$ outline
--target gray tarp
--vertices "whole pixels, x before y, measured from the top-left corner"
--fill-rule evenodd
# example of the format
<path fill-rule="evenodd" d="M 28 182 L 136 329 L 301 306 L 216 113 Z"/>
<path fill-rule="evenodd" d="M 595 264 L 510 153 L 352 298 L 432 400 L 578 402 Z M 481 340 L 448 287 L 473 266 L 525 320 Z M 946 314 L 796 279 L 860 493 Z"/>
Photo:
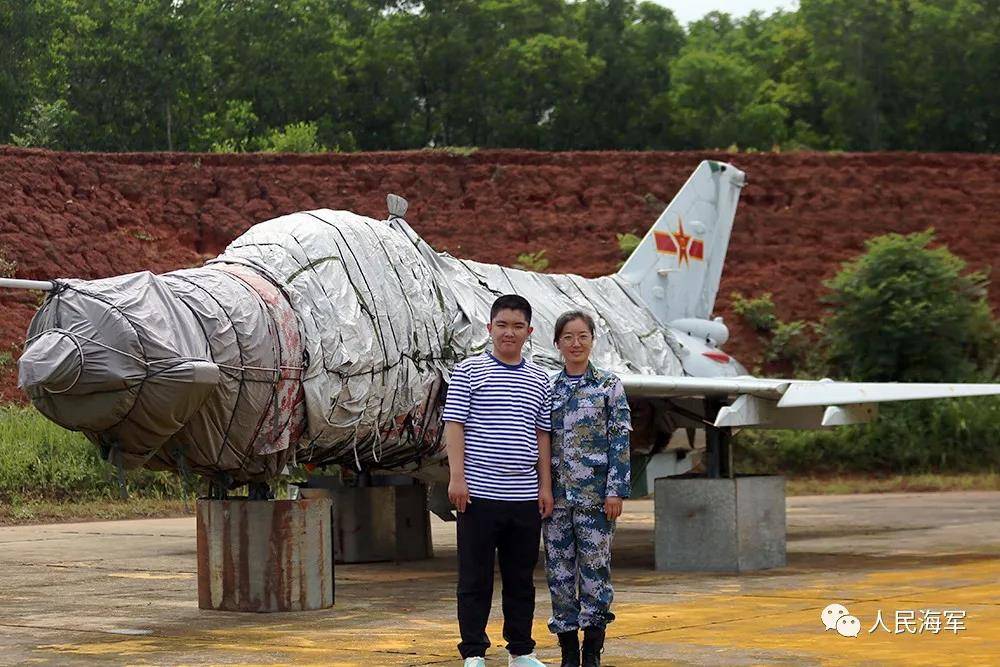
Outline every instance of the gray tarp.
<path fill-rule="evenodd" d="M 21 383 L 42 413 L 108 447 L 124 465 L 194 471 L 236 482 L 271 478 L 289 461 L 394 467 L 442 458 L 440 404 L 450 368 L 460 359 L 486 349 L 489 307 L 500 294 L 519 293 L 533 303 L 535 332 L 525 354 L 546 368 L 559 368 L 559 359 L 551 340 L 555 319 L 568 309 L 583 309 L 595 315 L 599 326 L 593 361 L 606 369 L 634 373 L 682 374 L 676 343 L 624 283 L 614 276 L 588 280 L 574 275 L 538 274 L 462 260 L 434 252 L 401 218 L 379 221 L 342 211 L 320 210 L 288 215 L 255 225 L 204 267 L 157 275 L 141 273 L 94 281 L 63 281 L 33 320 L 21 366 Z"/>

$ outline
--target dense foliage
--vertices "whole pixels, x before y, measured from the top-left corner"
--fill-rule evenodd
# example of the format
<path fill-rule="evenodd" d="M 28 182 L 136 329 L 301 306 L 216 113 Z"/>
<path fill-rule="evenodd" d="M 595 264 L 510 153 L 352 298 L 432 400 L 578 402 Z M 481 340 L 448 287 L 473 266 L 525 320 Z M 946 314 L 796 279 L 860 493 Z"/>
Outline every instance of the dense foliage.
<path fill-rule="evenodd" d="M 1000 147 L 1000 3 L 996 0 L 801 0 L 799 10 L 737 19 L 715 12 L 683 28 L 667 8 L 634 0 L 175 0 L 0 0 L 0 142 L 83 150 L 364 150 L 416 148 L 435 145 L 556 149 L 796 148 L 863 150 L 892 149 L 994 151 Z"/>
<path fill-rule="evenodd" d="M 933 231 L 907 235 L 889 234 L 868 241 L 865 253 L 850 262 L 827 284 L 831 309 L 824 321 L 814 324 L 817 354 L 797 358 L 815 375 L 820 373 L 857 381 L 997 382 L 1000 353 L 1000 326 L 986 303 L 985 275 L 967 270 L 964 262 L 945 247 L 932 247 Z M 1000 471 L 1000 398 L 984 397 L 881 405 L 879 418 L 871 424 L 820 431 L 744 431 L 735 439 L 742 471 L 812 473 L 873 472 L 910 473 Z M 796 359 L 778 333 L 784 323 L 776 318 L 769 294 L 754 299 L 734 298 L 734 310 L 757 330 L 771 335 L 765 349 L 784 351 L 784 359 Z"/>
<path fill-rule="evenodd" d="M 779 474 L 805 474 L 816 475 L 850 473 L 902 474 L 1000 471 L 1000 401 L 995 397 L 956 399 L 883 405 L 878 418 L 870 424 L 817 431 L 743 431 L 734 440 L 737 471 Z"/>

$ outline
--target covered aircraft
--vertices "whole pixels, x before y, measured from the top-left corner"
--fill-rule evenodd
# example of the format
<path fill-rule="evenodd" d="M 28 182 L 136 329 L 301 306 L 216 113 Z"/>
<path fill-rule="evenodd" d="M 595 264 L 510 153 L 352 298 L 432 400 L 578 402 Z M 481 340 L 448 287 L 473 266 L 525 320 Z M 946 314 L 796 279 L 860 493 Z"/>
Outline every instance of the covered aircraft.
<path fill-rule="evenodd" d="M 723 321 L 711 317 L 744 174 L 731 165 L 706 160 L 701 163 L 617 274 L 591 279 L 569 274 L 541 274 L 459 259 L 433 250 L 405 221 L 406 201 L 390 194 L 388 219 L 382 221 L 327 209 L 290 214 L 255 225 L 202 267 L 155 275 L 143 272 L 96 280 L 4 281 L 0 285 L 47 290 L 47 297 L 31 323 L 19 366 L 19 383 L 42 413 L 65 428 L 81 431 L 116 465 L 198 473 L 219 489 L 272 480 L 291 463 L 350 466 L 360 471 L 393 470 L 431 481 L 447 479 L 440 412 L 451 367 L 461 359 L 486 349 L 488 310 L 496 296 L 513 292 L 527 297 L 533 306 L 535 332 L 525 351 L 536 363 L 555 372 L 561 361 L 551 341 L 555 318 L 570 308 L 592 312 L 598 327 L 593 362 L 620 374 L 634 408 L 633 458 L 646 460 L 650 476 L 682 472 L 691 467 L 687 450 L 698 428 L 706 435 L 709 475 L 730 473 L 727 439 L 733 427 L 813 428 L 871 421 L 883 401 L 1000 394 L 998 384 L 886 384 L 756 379 L 722 349 L 729 333 Z"/>

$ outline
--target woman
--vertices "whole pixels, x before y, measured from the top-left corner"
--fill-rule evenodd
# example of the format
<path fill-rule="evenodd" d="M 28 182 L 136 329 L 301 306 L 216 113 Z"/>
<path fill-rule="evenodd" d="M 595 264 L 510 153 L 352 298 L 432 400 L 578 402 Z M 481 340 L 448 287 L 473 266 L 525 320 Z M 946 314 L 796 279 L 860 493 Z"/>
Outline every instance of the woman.
<path fill-rule="evenodd" d="M 543 524 L 547 577 L 552 599 L 553 614 L 548 628 L 559 637 L 563 667 L 576 667 L 582 664 L 578 628 L 584 628 L 582 663 L 585 667 L 599 666 L 606 626 L 615 616 L 609 611 L 613 595 L 610 579 L 611 545 L 615 522 L 622 512 L 622 499 L 628 496 L 630 488 L 629 437 L 631 428 L 629 407 L 620 379 L 612 373 L 598 369 L 589 362 L 596 332 L 593 319 L 582 311 L 571 311 L 560 316 L 556 322 L 554 342 L 563 356 L 565 368 L 555 379 L 552 388 L 552 483 L 555 506 L 552 516 Z"/>

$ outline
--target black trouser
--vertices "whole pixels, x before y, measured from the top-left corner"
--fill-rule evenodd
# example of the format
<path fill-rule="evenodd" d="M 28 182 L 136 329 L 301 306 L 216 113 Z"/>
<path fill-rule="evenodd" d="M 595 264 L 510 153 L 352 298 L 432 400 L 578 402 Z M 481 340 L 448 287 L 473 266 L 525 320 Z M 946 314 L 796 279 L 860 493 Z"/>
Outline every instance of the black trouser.
<path fill-rule="evenodd" d="M 513 656 L 533 653 L 535 643 L 531 635 L 535 601 L 533 574 L 539 555 L 541 521 L 537 501 L 502 501 L 474 498 L 463 513 L 458 513 L 457 532 L 459 577 L 457 590 L 459 626 L 462 640 L 458 647 L 462 657 L 483 656 L 490 644 L 486 631 L 492 600 L 494 576 L 494 553 L 498 554 L 502 583 L 503 635 L 507 642 L 507 649 Z"/>

